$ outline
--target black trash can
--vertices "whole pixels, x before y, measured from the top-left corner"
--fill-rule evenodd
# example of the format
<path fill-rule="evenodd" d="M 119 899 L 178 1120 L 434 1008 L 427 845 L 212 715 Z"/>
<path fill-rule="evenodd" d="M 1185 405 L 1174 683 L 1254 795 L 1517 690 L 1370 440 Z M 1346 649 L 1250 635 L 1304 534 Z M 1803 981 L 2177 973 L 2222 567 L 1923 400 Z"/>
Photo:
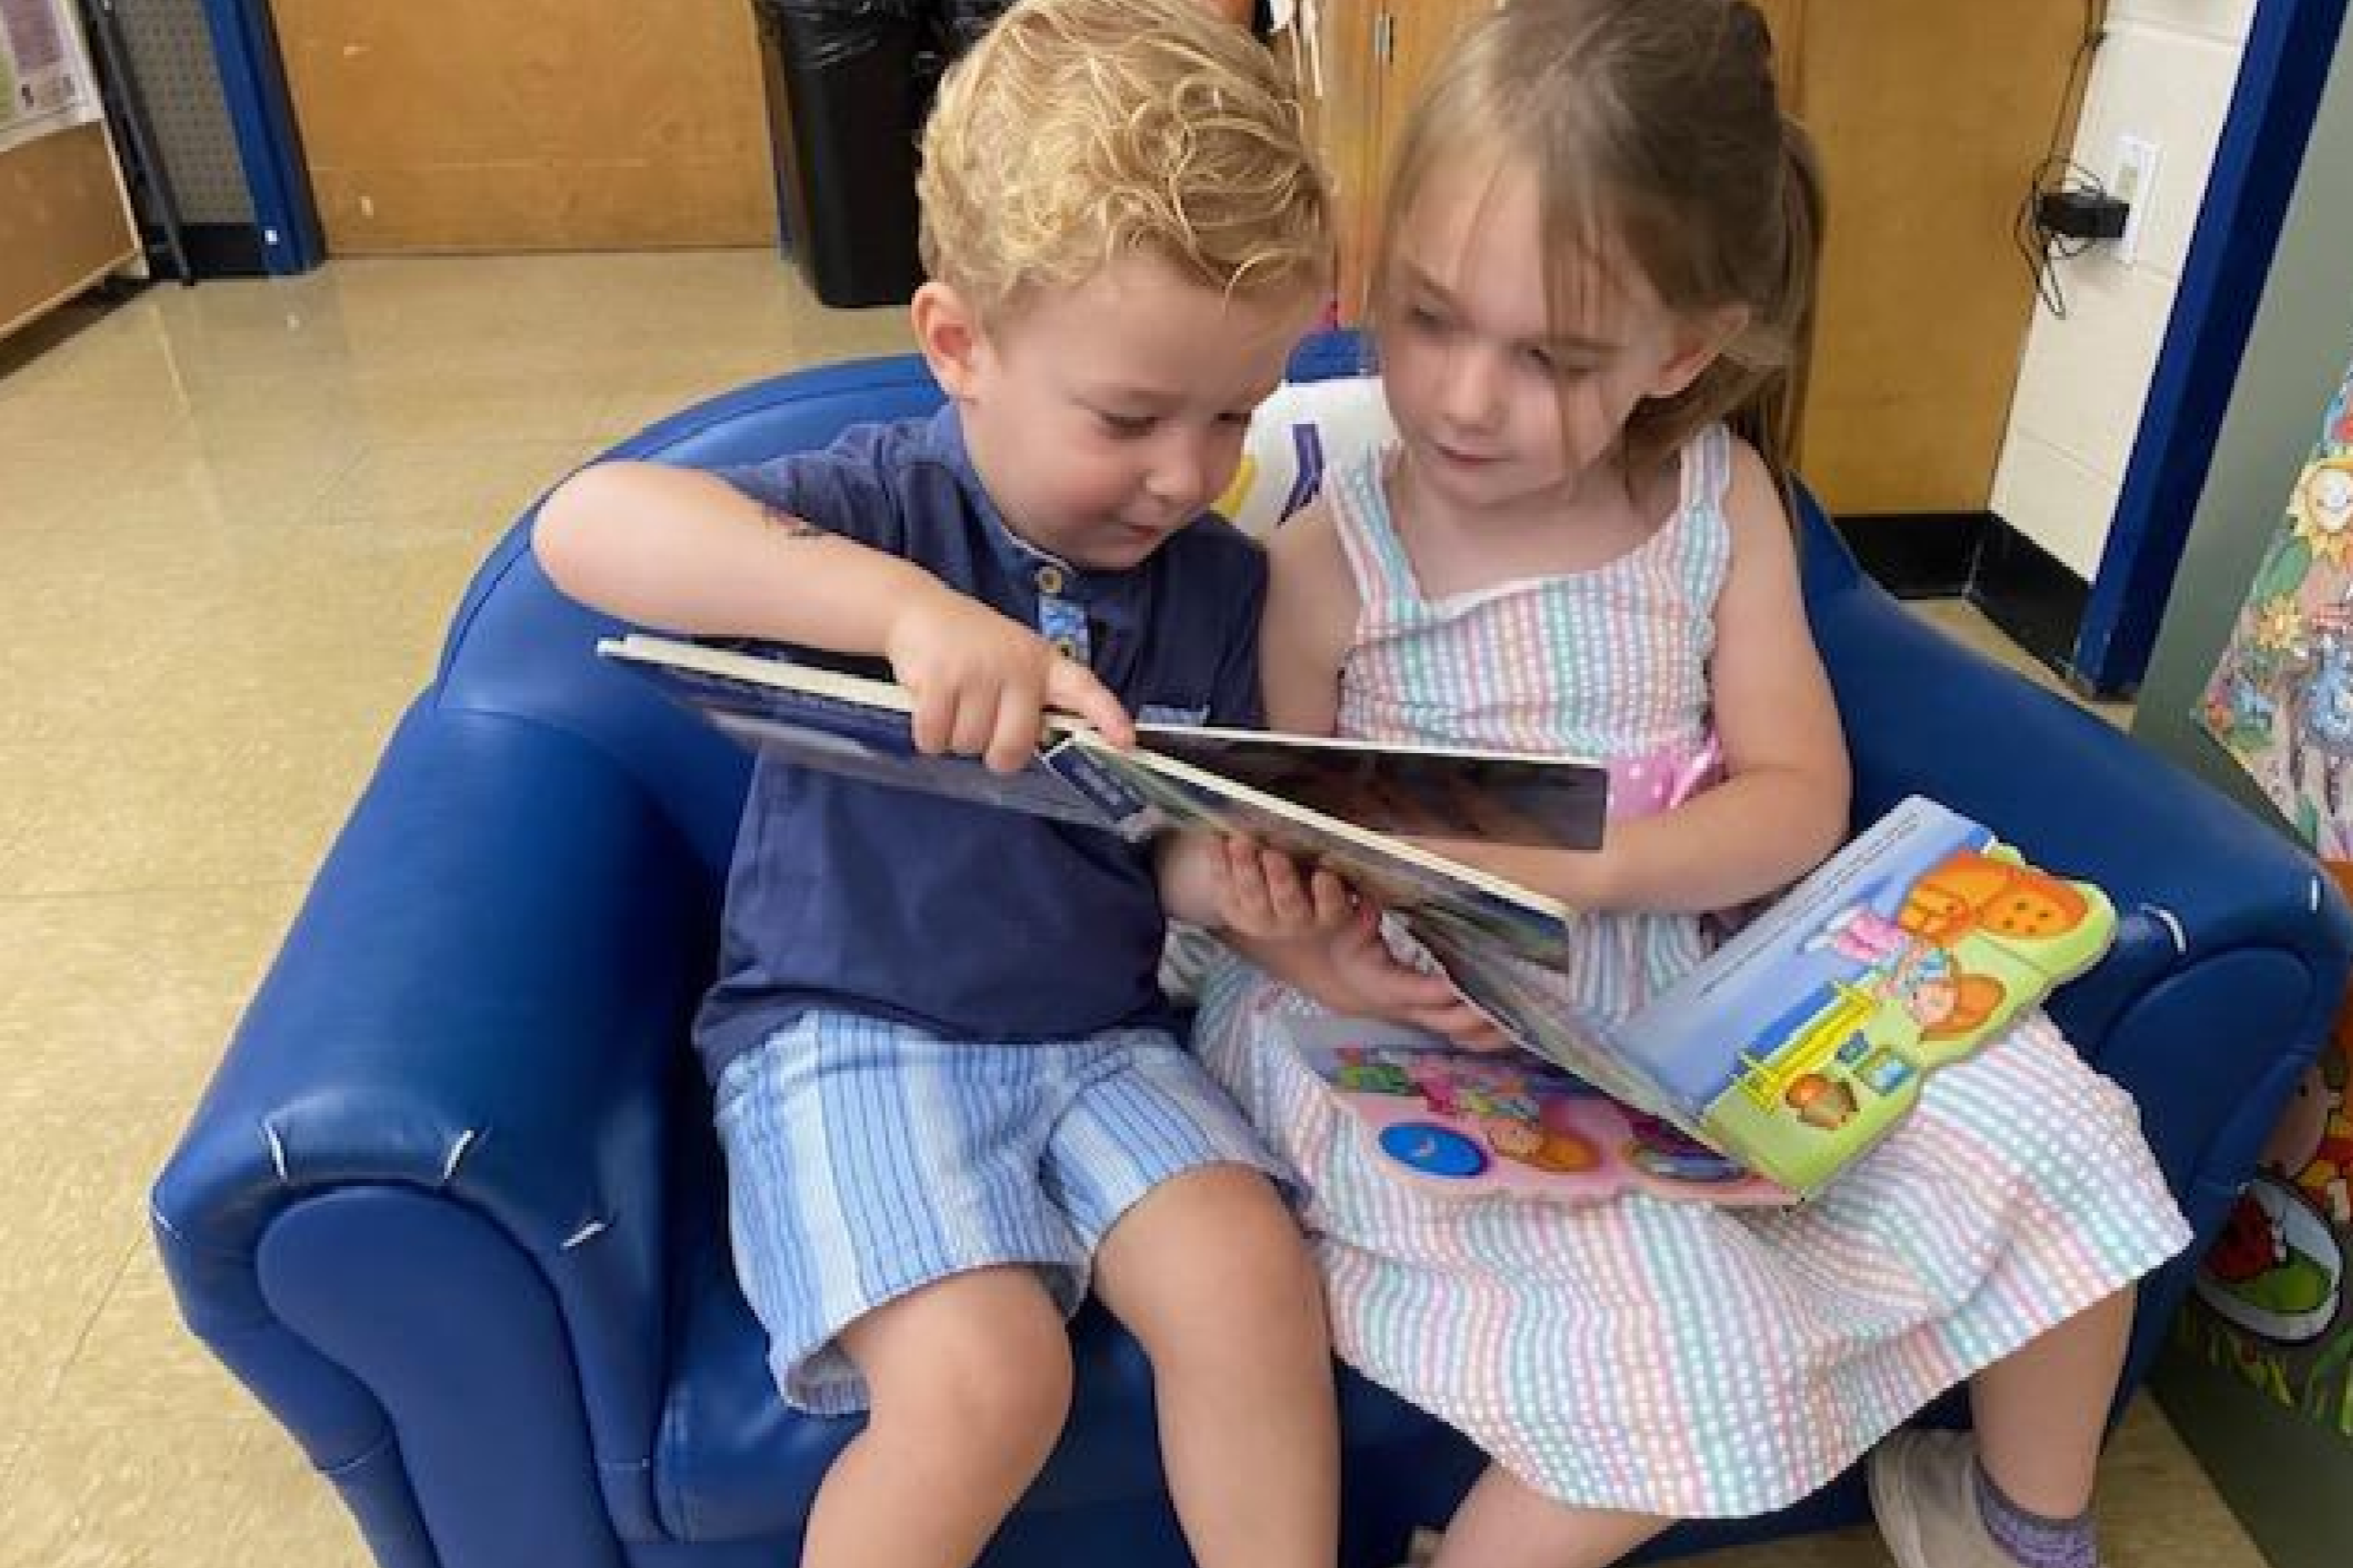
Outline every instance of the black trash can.
<path fill-rule="evenodd" d="M 915 187 L 919 133 L 937 83 L 940 59 L 932 16 L 934 0 L 751 0 L 762 37 L 763 69 L 780 211 L 788 242 L 820 301 L 839 308 L 905 303 L 921 281 Z"/>

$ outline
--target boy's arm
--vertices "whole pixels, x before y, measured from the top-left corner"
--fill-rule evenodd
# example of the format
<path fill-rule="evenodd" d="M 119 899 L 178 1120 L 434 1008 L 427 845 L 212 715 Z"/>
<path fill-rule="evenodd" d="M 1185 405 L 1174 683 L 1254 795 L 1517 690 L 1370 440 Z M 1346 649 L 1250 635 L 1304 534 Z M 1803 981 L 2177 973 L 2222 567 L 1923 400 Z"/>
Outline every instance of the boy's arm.
<path fill-rule="evenodd" d="M 712 474 L 650 464 L 613 461 L 586 468 L 561 484 L 543 504 L 533 537 L 535 552 L 552 581 L 573 597 L 633 622 L 691 635 L 758 637 L 838 653 L 882 653 L 893 617 L 925 595 L 947 590 L 913 563 L 754 500 Z"/>
<path fill-rule="evenodd" d="M 883 656 L 917 701 L 913 733 L 922 751 L 982 755 L 993 768 L 1010 773 L 1027 764 L 1038 743 L 1041 711 L 1050 707 L 1082 716 L 1122 745 L 1133 739 L 1122 704 L 1084 667 L 1059 655 L 1043 637 L 953 589 L 913 563 L 818 527 L 705 474 L 647 464 L 612 463 L 584 469 L 550 494 L 534 528 L 533 547 L 551 580 L 570 595 L 627 619 L 689 634 L 756 637 L 841 653 Z"/>
<path fill-rule="evenodd" d="M 1725 760 L 1726 780 L 1662 815 L 1611 823 L 1606 846 L 1599 852 L 1503 847 L 1451 840 L 1424 840 L 1428 847 L 1584 909 L 1703 912 L 1732 908 L 1782 889 L 1832 852 L 1845 835 L 1851 784 L 1849 761 L 1836 708 L 1806 616 L 1797 568 L 1794 536 L 1776 485 L 1754 451 L 1740 445 L 1724 508 L 1732 536 L 1732 563 L 1718 601 L 1710 679 L 1714 719 Z"/>

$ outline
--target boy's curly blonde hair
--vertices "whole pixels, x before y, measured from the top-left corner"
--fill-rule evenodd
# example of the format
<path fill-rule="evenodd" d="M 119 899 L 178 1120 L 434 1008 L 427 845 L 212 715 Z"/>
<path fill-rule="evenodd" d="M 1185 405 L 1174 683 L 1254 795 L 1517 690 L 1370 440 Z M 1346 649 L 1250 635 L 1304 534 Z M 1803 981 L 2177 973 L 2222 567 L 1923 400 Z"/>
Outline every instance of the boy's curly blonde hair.
<path fill-rule="evenodd" d="M 1325 287 L 1334 253 L 1329 197 L 1293 98 L 1271 55 L 1244 29 L 1215 16 L 1199 0 L 1022 0 L 947 72 L 924 133 L 920 183 L 922 260 L 987 326 L 1010 319 L 1029 291 L 1075 286 L 1124 254 L 1155 256 L 1223 293 Z"/>

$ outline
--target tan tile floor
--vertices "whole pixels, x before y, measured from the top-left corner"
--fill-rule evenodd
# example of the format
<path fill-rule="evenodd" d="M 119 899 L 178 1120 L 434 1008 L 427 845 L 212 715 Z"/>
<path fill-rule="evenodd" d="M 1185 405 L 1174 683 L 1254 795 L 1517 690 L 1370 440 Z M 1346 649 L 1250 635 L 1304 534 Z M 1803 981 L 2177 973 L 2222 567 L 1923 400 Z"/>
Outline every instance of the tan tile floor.
<path fill-rule="evenodd" d="M 897 313 L 826 312 L 767 255 L 723 254 L 339 264 L 300 280 L 155 289 L 96 319 L 83 311 L 0 344 L 0 1568 L 360 1568 L 368 1561 L 347 1519 L 289 1441 L 180 1329 L 146 1238 L 143 1194 L 401 704 L 426 677 L 440 628 L 473 563 L 523 501 L 598 446 L 695 398 L 779 368 L 906 346 Z M 2260 1560 L 2154 1407 L 2139 1405 L 2107 1462 L 2105 1504 L 2114 1563 L 2254 1568 Z M 1886 1561 L 1867 1531 L 1722 1557 L 1750 1568 L 1863 1568 Z"/>

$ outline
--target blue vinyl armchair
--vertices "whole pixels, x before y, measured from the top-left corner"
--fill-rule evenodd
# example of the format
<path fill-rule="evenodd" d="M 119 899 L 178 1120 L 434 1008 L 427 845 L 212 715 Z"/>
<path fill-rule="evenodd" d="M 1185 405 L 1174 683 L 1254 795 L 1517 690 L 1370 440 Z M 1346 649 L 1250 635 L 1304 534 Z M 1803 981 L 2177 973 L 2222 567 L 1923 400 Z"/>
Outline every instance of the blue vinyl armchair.
<path fill-rule="evenodd" d="M 186 1321 L 284 1425 L 347 1502 L 384 1568 L 775 1568 L 791 1562 L 817 1481 L 854 1426 L 791 1415 L 776 1400 L 727 1258 L 717 1152 L 684 1031 L 712 966 L 715 915 L 747 766 L 733 745 L 590 652 L 606 623 L 553 591 L 530 554 L 528 517 L 506 535 L 464 595 L 433 680 L 401 722 L 154 1191 L 153 1227 Z M 2103 882 L 2126 915 L 2115 952 L 2055 1007 L 2073 1040 L 2137 1097 L 2163 1168 L 2202 1238 L 2211 1239 L 2344 988 L 2353 923 L 2307 861 L 2271 833 L 2099 721 L 1922 626 L 1866 580 L 1810 503 L 1801 520 L 1808 600 L 1857 760 L 1859 816 L 1924 792 L 1996 826 L 2041 864 Z M 1079 1323 L 1079 1396 L 1064 1442 L 987 1558 L 1000 1568 L 1093 1562 L 1169 1568 L 1187 1561 L 1161 1483 L 1145 1364 L 1136 1346 L 1092 1310 Z M 624 455 L 712 466 L 823 443 L 848 422 L 925 411 L 940 395 L 918 363 L 888 360 L 776 378 L 667 420 L 619 448 Z M 1352 1377 L 1344 1382 L 1347 1563 L 1395 1563 L 1414 1524 L 1441 1521 L 1477 1468 L 1476 1455 L 1432 1420 Z M 1864 1504 L 1853 1476 L 1795 1510 L 1742 1525 L 1683 1529 L 1660 1544 L 1669 1553 L 1857 1519 Z M 2137 1378 L 2189 1283 L 2186 1259 L 2147 1282 L 2132 1357 Z M 1305 350 L 1301 375 L 1356 368 L 1345 339 Z"/>

